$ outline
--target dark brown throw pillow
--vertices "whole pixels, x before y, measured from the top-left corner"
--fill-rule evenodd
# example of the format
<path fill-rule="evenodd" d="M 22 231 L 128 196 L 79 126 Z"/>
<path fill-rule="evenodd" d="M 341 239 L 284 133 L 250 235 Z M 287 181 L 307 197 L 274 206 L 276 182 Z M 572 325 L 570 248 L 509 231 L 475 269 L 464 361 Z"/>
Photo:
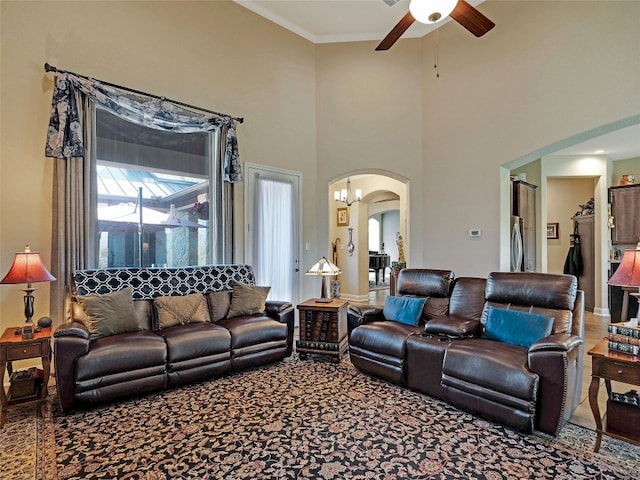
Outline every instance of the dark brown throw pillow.
<path fill-rule="evenodd" d="M 211 320 L 214 323 L 227 317 L 231 302 L 232 290 L 224 290 L 226 291 L 209 292 L 207 295 Z"/>
<path fill-rule="evenodd" d="M 255 286 L 244 284 L 240 282 L 234 282 L 231 300 L 231 304 L 226 318 L 230 318 L 239 316 L 259 314 L 265 312 L 265 303 L 271 287 L 269 286 Z"/>
<path fill-rule="evenodd" d="M 132 296 L 132 289 L 128 287 L 120 291 L 111 294 L 101 295 L 96 295 L 78 296 L 77 301 L 83 308 L 86 314 L 85 321 L 86 326 L 89 331 L 91 340 L 116 334 L 140 330 L 139 323 L 135 314 Z"/>

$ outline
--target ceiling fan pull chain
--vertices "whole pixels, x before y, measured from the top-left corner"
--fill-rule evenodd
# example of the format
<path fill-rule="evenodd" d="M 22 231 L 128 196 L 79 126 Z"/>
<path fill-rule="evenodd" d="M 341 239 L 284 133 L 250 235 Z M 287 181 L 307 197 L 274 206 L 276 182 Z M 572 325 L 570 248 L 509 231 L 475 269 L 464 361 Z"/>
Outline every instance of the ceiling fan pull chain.
<path fill-rule="evenodd" d="M 435 41 L 435 60 L 434 67 L 436 70 L 436 77 L 439 78 L 439 70 L 438 66 L 439 62 L 439 38 L 438 33 L 439 29 L 437 24 L 436 23 L 435 33 L 434 31 Z"/>

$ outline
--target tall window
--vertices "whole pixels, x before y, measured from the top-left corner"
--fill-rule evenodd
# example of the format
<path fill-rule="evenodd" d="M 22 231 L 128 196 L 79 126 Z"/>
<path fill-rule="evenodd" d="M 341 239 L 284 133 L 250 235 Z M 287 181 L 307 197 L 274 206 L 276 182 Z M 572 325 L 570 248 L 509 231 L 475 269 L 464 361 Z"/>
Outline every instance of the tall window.
<path fill-rule="evenodd" d="M 209 222 L 211 190 L 212 152 L 218 151 L 212 147 L 216 133 L 174 133 L 149 128 L 129 122 L 101 108 L 97 108 L 95 125 L 96 151 L 95 176 L 96 180 L 95 225 L 95 240 L 97 247 L 97 264 L 98 268 L 138 266 L 144 267 L 163 266 L 173 267 L 211 263 Z"/>
<path fill-rule="evenodd" d="M 368 221 L 368 247 L 370 252 L 376 252 L 376 253 L 380 251 L 380 239 L 381 235 L 380 226 L 380 221 L 376 218 L 370 217 Z"/>

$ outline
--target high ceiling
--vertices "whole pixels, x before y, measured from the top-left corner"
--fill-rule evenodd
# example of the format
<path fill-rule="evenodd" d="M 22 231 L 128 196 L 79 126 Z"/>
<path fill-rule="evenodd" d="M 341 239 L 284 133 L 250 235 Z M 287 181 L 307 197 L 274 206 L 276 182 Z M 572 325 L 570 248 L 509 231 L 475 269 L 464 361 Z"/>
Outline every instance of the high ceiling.
<path fill-rule="evenodd" d="M 373 40 L 382 40 L 386 35 L 406 13 L 409 8 L 409 0 L 233 0 L 237 3 L 314 43 L 328 43 Z M 415 22 L 402 37 L 413 38 L 421 37 L 432 31 L 434 27 Z M 485 0 L 467 0 L 475 7 Z M 451 21 L 447 18 L 444 22 Z"/>
<path fill-rule="evenodd" d="M 409 0 L 233 0 L 237 3 L 316 44 L 326 43 L 360 41 L 381 41 L 408 10 Z M 604 154 L 616 160 L 640 157 L 640 125 L 635 125 L 577 144 L 554 153 L 565 155 Z M 401 38 L 419 38 L 431 32 L 434 27 L 415 22 Z M 484 0 L 467 0 L 482 12 Z M 393 54 L 392 48 L 389 52 L 380 54 Z M 472 35 L 462 28 L 461 32 Z M 451 20 L 447 18 L 443 23 Z"/>

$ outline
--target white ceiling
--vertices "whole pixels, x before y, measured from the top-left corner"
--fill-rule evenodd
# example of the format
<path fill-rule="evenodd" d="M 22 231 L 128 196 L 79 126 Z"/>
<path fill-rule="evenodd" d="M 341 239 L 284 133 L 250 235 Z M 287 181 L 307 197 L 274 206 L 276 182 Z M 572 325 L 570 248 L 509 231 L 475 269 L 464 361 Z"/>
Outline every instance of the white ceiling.
<path fill-rule="evenodd" d="M 269 20 L 316 44 L 340 42 L 382 40 L 386 35 L 408 11 L 409 0 L 400 0 L 391 7 L 385 1 L 392 3 L 397 0 L 232 0 L 244 7 Z M 588 155 L 599 154 L 606 155 L 615 160 L 640 157 L 640 125 L 635 125 L 572 146 L 553 153 L 564 155 Z M 403 38 L 418 38 L 430 33 L 435 27 L 416 22 L 404 33 Z M 467 0 L 474 6 L 480 5 L 485 0 Z M 440 24 L 448 22 L 448 18 Z M 393 52 L 392 48 L 388 54 Z"/>
<path fill-rule="evenodd" d="M 409 8 L 409 0 L 400 0 L 391 7 L 382 0 L 233 0 L 237 3 L 316 44 L 355 41 L 382 40 L 407 12 Z M 416 22 L 404 33 L 403 38 L 413 38 L 422 37 L 434 29 L 433 25 L 427 25 Z M 477 6 L 485 0 L 468 0 L 472 5 Z M 440 24 L 451 20 L 448 18 Z M 385 0 L 392 3 L 396 0 Z"/>

